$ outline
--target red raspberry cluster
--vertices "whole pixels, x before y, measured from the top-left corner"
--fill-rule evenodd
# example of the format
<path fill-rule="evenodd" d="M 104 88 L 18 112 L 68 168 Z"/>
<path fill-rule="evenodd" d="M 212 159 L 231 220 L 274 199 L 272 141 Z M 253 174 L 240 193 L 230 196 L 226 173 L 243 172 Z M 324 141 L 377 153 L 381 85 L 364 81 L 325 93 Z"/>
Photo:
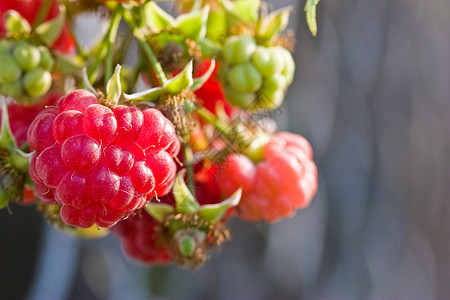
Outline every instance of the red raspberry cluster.
<path fill-rule="evenodd" d="M 94 94 L 84 90 L 77 90 L 58 100 L 56 108 L 49 108 L 39 113 L 29 128 L 27 138 L 30 145 L 36 152 L 31 159 L 29 171 L 31 177 L 36 184 L 36 192 L 43 201 L 49 204 L 58 203 L 62 205 L 61 217 L 64 222 L 70 225 L 86 228 L 96 224 L 102 227 L 109 227 L 144 205 L 149 197 L 167 194 L 171 187 L 176 171 L 176 166 L 172 158 L 179 152 L 180 146 L 173 124 L 156 109 L 148 109 L 141 111 L 136 107 L 119 105 L 112 109 L 100 104 Z"/>
<path fill-rule="evenodd" d="M 283 217 L 288 217 L 293 215 L 297 209 L 304 208 L 309 204 L 317 189 L 317 169 L 315 164 L 312 160 L 312 150 L 308 141 L 301 136 L 287 132 L 281 132 L 274 136 L 262 149 L 264 160 L 256 164 L 247 157 L 241 154 L 233 154 L 228 157 L 221 167 L 218 178 L 218 182 L 221 192 L 226 195 L 230 195 L 241 186 L 243 190 L 242 198 L 237 208 L 239 216 L 244 219 L 251 221 L 263 220 L 268 221 L 275 221 Z"/>

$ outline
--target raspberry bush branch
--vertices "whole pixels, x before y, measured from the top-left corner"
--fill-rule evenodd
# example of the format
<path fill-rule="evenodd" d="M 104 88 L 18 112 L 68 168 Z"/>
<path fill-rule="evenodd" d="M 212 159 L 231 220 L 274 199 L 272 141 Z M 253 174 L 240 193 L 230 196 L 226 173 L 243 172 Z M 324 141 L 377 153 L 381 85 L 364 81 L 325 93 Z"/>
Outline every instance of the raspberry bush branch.
<path fill-rule="evenodd" d="M 5 15 L 5 32 L 0 32 L 0 94 L 11 99 L 2 106 L 2 127 L 0 133 L 0 207 L 9 207 L 11 202 L 32 203 L 57 230 L 81 237 L 101 237 L 111 231 L 119 238 L 125 252 L 133 259 L 148 264 L 176 262 L 180 267 L 197 268 L 207 260 L 213 250 L 232 237 L 227 225 L 229 218 L 236 217 L 252 222 L 261 221 L 272 222 L 289 217 L 308 205 L 317 190 L 317 169 L 312 159 L 311 145 L 300 135 L 277 131 L 271 116 L 281 105 L 294 76 L 295 63 L 289 51 L 293 43 L 284 32 L 292 9 L 285 8 L 268 13 L 265 4 L 257 0 L 178 0 L 176 5 L 181 11 L 175 15 L 169 14 L 154 1 L 72 1 L 36 0 L 34 14 L 30 16 L 14 5 Z M 108 30 L 97 44 L 88 51 L 70 33 L 77 13 L 94 10 L 108 17 Z M 139 48 L 136 62 L 131 63 L 125 58 L 135 44 Z M 308 0 L 305 10 L 310 21 L 316 4 Z M 119 34 L 119 26 L 131 36 Z"/>

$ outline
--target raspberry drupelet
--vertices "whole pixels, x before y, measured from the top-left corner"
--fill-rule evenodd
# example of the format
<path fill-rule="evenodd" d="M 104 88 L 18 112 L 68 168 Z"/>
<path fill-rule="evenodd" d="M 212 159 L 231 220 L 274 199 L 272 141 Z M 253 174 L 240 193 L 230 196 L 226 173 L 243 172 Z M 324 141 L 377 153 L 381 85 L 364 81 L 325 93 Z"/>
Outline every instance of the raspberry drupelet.
<path fill-rule="evenodd" d="M 136 107 L 119 105 L 113 108 L 101 105 L 95 95 L 85 90 L 76 90 L 57 101 L 56 108 L 48 108 L 39 113 L 29 128 L 27 136 L 30 147 L 36 151 L 31 160 L 29 171 L 31 179 L 36 183 L 36 191 L 40 199 L 45 203 L 51 204 L 58 203 L 62 205 L 61 212 L 61 219 L 69 225 L 86 228 L 96 224 L 101 227 L 110 227 L 144 205 L 149 197 L 166 195 L 172 186 L 176 172 L 176 165 L 172 158 L 178 154 L 180 146 L 173 124 L 156 109 L 148 109 L 141 111 Z"/>

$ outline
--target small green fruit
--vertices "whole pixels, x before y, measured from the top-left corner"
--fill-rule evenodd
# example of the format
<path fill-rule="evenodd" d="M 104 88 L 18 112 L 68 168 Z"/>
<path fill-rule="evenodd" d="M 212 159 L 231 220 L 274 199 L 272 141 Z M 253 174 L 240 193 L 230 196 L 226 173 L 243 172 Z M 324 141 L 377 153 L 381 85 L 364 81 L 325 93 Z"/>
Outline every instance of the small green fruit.
<path fill-rule="evenodd" d="M 52 78 L 51 73 L 40 68 L 36 68 L 25 75 L 23 80 L 23 84 L 28 94 L 35 97 L 39 97 L 44 95 L 50 88 L 52 83 Z"/>
<path fill-rule="evenodd" d="M 1 56 L 0 63 L 0 82 L 3 83 L 12 83 L 18 80 L 21 76 L 22 72 L 19 66 L 11 55 L 7 55 L 5 56 Z"/>
<path fill-rule="evenodd" d="M 54 60 L 50 52 L 47 47 L 43 46 L 38 47 L 40 54 L 40 59 L 39 66 L 43 68 L 45 70 L 51 70 L 54 64 Z"/>
<path fill-rule="evenodd" d="M 278 51 L 274 49 L 261 46 L 258 46 L 252 56 L 252 62 L 261 74 L 265 77 L 269 77 L 281 72 L 284 67 L 284 59 L 283 55 L 279 55 Z"/>
<path fill-rule="evenodd" d="M 262 90 L 265 92 L 270 92 L 268 93 L 274 92 L 280 90 L 284 90 L 286 86 L 286 77 L 280 74 L 276 74 L 271 77 L 267 78 L 263 81 Z"/>
<path fill-rule="evenodd" d="M 241 64 L 250 60 L 251 56 L 256 49 L 256 45 L 255 41 L 252 37 L 248 36 L 230 36 L 225 42 L 223 50 L 223 54 L 226 62 L 230 64 Z"/>
<path fill-rule="evenodd" d="M 41 57 L 40 52 L 38 48 L 32 45 L 28 44 L 23 44 L 15 47 L 13 54 L 16 61 L 23 70 L 29 71 L 35 68 L 39 65 Z"/>
<path fill-rule="evenodd" d="M 23 93 L 22 86 L 19 80 L 11 83 L 4 83 L 0 84 L 0 94 L 3 95 L 8 96 L 15 99 L 15 100 L 19 100 Z"/>
<path fill-rule="evenodd" d="M 233 105 L 246 109 L 250 107 L 254 104 L 255 100 L 255 94 L 253 93 L 244 93 L 237 91 L 231 87 L 227 87 L 226 89 L 225 87 L 225 95 L 228 102 Z"/>
<path fill-rule="evenodd" d="M 232 88 L 240 92 L 248 93 L 257 91 L 262 85 L 262 78 L 260 74 L 251 62 L 246 63 L 235 66 L 230 69 L 227 75 L 228 82 L 229 82 Z"/>

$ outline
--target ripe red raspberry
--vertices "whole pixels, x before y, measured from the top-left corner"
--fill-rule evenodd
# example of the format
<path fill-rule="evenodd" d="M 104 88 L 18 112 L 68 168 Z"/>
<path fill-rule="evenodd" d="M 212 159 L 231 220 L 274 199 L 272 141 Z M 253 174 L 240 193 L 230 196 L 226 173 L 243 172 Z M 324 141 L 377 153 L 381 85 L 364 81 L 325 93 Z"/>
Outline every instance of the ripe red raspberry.
<path fill-rule="evenodd" d="M 26 142 L 27 136 L 27 132 L 28 128 L 32 122 L 39 112 L 43 110 L 45 106 L 52 105 L 56 102 L 61 95 L 56 93 L 52 93 L 45 97 L 42 102 L 40 102 L 34 105 L 25 105 L 14 102 L 8 103 L 8 112 L 11 130 L 14 136 L 19 147 L 21 147 Z M 1 107 L 0 109 L 0 124 L 1 122 Z"/>
<path fill-rule="evenodd" d="M 124 251 L 129 257 L 139 262 L 147 264 L 164 264 L 170 262 L 169 248 L 159 245 L 156 229 L 158 222 L 145 212 L 140 213 L 142 214 L 137 213 L 123 221 L 120 222 L 110 229 L 111 231 L 119 237 Z"/>
<path fill-rule="evenodd" d="M 297 209 L 305 208 L 309 204 L 317 189 L 317 169 L 312 159 L 312 150 L 308 141 L 301 136 L 286 132 L 282 132 L 271 138 L 269 142 L 263 146 L 262 152 L 264 160 L 256 164 L 242 154 L 231 154 L 221 166 L 218 177 L 218 183 L 221 191 L 224 195 L 228 196 L 242 186 L 243 192 L 241 200 L 237 208 L 238 214 L 241 218 L 251 221 L 275 221 L 281 218 L 292 216 Z"/>
<path fill-rule="evenodd" d="M 202 101 L 203 106 L 213 113 L 217 113 L 216 112 L 217 105 L 222 105 L 227 115 L 231 115 L 233 109 L 231 105 L 225 100 L 225 95 L 221 84 L 218 78 L 217 78 L 219 66 L 217 63 L 213 73 L 209 78 L 203 85 L 202 87 L 195 91 L 195 95 Z M 195 77 L 199 77 L 203 75 L 208 69 L 211 62 L 205 61 L 196 67 L 195 72 Z"/>
<path fill-rule="evenodd" d="M 84 228 L 90 227 L 95 223 L 101 227 L 109 227 L 144 205 L 148 197 L 164 195 L 170 190 L 176 171 L 176 166 L 172 158 L 178 153 L 180 146 L 173 124 L 156 109 L 148 109 L 141 111 L 135 107 L 118 106 L 113 109 L 100 105 L 93 94 L 84 90 L 77 90 L 58 100 L 56 108 L 49 108 L 39 113 L 29 128 L 27 137 L 30 145 L 36 152 L 32 158 L 29 169 L 30 178 L 36 183 L 36 192 L 44 203 L 51 204 L 58 203 L 62 205 L 61 218 L 67 224 Z"/>

